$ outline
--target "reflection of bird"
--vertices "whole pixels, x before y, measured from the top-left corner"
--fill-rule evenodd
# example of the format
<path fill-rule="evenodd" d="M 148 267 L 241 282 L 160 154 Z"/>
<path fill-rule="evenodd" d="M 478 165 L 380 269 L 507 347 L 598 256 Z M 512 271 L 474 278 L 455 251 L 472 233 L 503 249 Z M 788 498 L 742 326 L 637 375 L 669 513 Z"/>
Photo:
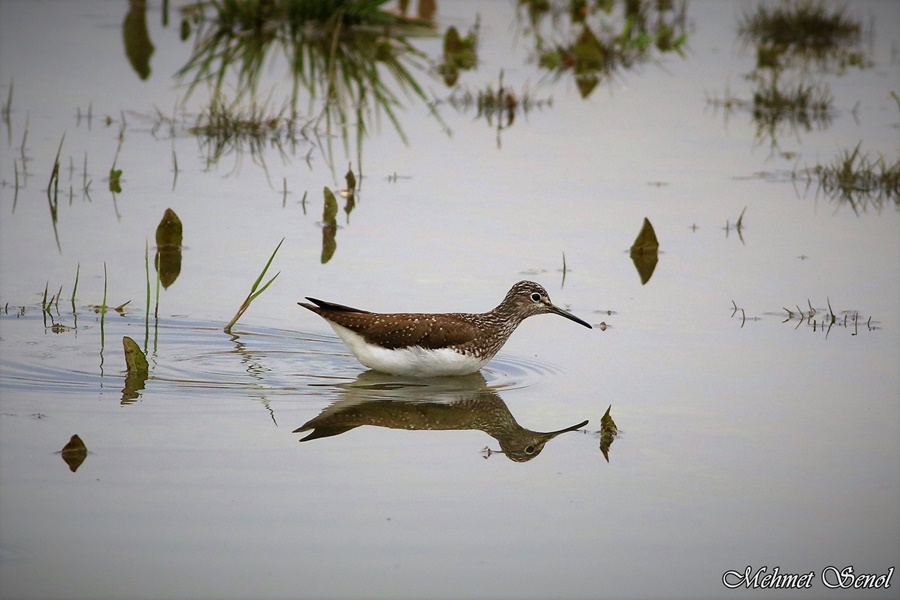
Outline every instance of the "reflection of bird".
<path fill-rule="evenodd" d="M 338 435 L 363 425 L 369 425 L 395 429 L 418 430 L 480 430 L 495 438 L 499 442 L 502 452 L 513 461 L 524 462 L 532 459 L 540 453 L 547 442 L 562 433 L 576 430 L 586 425 L 588 421 L 552 432 L 537 432 L 526 429 L 519 425 L 500 396 L 489 390 L 466 393 L 462 398 L 449 402 L 413 400 L 359 400 L 355 399 L 339 400 L 322 411 L 323 412 L 293 432 L 297 433 L 311 431 L 301 442 Z"/>
<path fill-rule="evenodd" d="M 499 306 L 488 312 L 479 314 L 453 313 L 438 313 L 432 314 L 410 313 L 379 314 L 310 298 L 311 303 L 298 303 L 324 318 L 362 364 L 373 369 L 392 374 L 421 377 L 470 374 L 479 370 L 496 354 L 519 324 L 530 316 L 548 313 L 563 316 L 589 328 L 589 324 L 570 313 L 553 305 L 546 290 L 537 283 L 522 280 L 513 286 Z"/>

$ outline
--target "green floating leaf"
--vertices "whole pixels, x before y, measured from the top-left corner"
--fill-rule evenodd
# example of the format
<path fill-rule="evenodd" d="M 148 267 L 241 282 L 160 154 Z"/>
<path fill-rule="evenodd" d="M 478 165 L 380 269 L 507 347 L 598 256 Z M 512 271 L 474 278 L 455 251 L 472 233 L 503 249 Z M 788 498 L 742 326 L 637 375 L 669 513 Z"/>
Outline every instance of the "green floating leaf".
<path fill-rule="evenodd" d="M 126 367 L 129 374 L 134 373 L 148 375 L 149 366 L 148 362 L 143 352 L 135 341 L 127 336 L 123 336 L 123 344 L 125 356 Z"/>
<path fill-rule="evenodd" d="M 156 230 L 156 243 L 159 248 L 170 247 L 181 247 L 183 238 L 183 225 L 176 213 L 171 208 L 167 208 Z"/>
<path fill-rule="evenodd" d="M 143 352 L 134 340 L 124 335 L 123 342 L 127 372 L 122 393 L 121 405 L 131 404 L 139 395 L 139 391 L 144 389 L 145 383 L 149 376 L 149 365 Z"/>
<path fill-rule="evenodd" d="M 645 217 L 642 227 L 636 239 L 631 248 L 631 253 L 645 253 L 650 252 L 654 253 L 658 252 L 659 247 L 659 243 L 652 225 L 649 220 Z"/>
<path fill-rule="evenodd" d="M 120 180 L 122 173 L 122 169 L 111 169 L 109 177 L 109 190 L 114 193 L 121 193 L 122 189 L 120 184 Z"/>

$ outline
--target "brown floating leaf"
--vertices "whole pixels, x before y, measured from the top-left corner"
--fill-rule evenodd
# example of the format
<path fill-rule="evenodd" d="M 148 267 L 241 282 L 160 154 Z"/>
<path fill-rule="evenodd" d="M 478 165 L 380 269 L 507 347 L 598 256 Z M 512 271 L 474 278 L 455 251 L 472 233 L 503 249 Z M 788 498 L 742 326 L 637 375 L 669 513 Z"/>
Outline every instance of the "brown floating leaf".
<path fill-rule="evenodd" d="M 617 426 L 610 415 L 611 404 L 601 419 L 600 440 L 600 449 L 607 462 L 609 462 L 608 452 L 618 432 Z"/>
<path fill-rule="evenodd" d="M 72 472 L 75 472 L 85 460 L 88 452 L 85 445 L 79 436 L 76 434 L 71 436 L 70 440 L 61 451 L 61 455 L 63 459 L 69 467 Z"/>

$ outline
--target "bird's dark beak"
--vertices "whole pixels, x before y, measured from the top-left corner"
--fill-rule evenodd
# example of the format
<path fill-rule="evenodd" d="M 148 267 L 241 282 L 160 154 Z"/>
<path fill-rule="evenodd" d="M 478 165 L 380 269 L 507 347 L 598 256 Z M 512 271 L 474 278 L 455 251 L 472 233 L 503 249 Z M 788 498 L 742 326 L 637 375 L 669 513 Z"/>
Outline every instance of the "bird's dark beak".
<path fill-rule="evenodd" d="M 592 330 L 592 326 L 588 323 L 569 312 L 562 309 L 554 305 L 550 304 L 548 307 L 550 312 L 569 319 L 586 327 Z"/>

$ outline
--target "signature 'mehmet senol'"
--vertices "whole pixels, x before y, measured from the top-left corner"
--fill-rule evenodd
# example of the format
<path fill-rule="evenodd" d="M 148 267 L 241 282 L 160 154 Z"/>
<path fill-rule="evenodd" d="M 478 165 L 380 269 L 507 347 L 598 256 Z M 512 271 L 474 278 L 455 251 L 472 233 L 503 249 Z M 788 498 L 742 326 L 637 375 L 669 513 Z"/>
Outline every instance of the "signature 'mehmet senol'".
<path fill-rule="evenodd" d="M 722 584 L 729 589 L 745 588 L 752 589 L 810 589 L 817 575 L 814 570 L 804 573 L 783 573 L 777 565 L 770 572 L 767 565 L 754 570 L 752 566 L 748 566 L 743 571 L 729 570 L 722 574 Z M 821 570 L 820 578 L 823 585 L 831 589 L 886 589 L 890 587 L 895 567 L 891 566 L 886 573 L 876 574 L 856 574 L 854 566 L 847 566 L 842 569 L 832 566 L 828 566 Z"/>

